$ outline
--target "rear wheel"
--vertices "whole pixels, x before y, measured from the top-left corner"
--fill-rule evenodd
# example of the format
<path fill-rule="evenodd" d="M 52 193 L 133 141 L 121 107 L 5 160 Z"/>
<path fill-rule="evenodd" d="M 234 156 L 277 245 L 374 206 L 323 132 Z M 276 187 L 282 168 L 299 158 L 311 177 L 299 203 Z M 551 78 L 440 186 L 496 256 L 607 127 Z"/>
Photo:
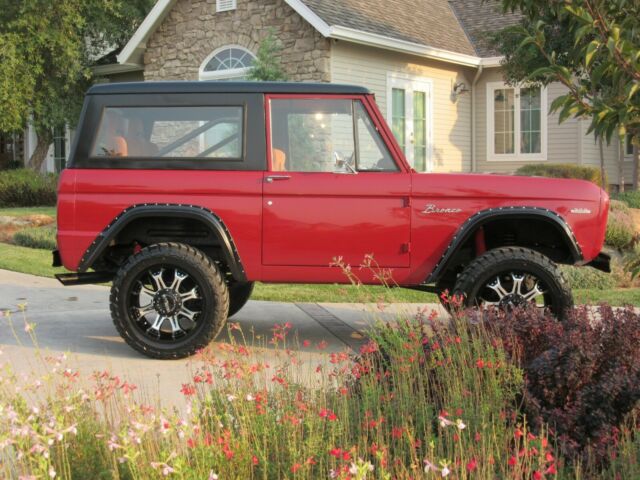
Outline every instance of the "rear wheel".
<path fill-rule="evenodd" d="M 536 305 L 542 308 L 547 308 L 559 318 L 563 317 L 568 309 L 573 306 L 573 298 L 568 284 L 558 267 L 549 258 L 533 250 L 517 247 L 505 247 L 489 251 L 473 260 L 458 277 L 454 289 L 454 295 L 464 296 L 465 306 L 508 308 Z"/>
<path fill-rule="evenodd" d="M 218 267 L 202 252 L 185 244 L 172 243 L 150 245 L 129 258 L 116 274 L 111 291 L 111 313 L 116 328 L 125 341 L 136 350 L 152 358 L 171 359 L 187 357 L 210 343 L 221 330 L 226 322 L 229 306 L 229 292 Z"/>
<path fill-rule="evenodd" d="M 228 317 L 230 317 L 234 315 L 243 308 L 249 299 L 254 289 L 254 282 L 248 282 L 244 283 L 238 283 L 232 284 L 228 287 L 230 300 Z"/>

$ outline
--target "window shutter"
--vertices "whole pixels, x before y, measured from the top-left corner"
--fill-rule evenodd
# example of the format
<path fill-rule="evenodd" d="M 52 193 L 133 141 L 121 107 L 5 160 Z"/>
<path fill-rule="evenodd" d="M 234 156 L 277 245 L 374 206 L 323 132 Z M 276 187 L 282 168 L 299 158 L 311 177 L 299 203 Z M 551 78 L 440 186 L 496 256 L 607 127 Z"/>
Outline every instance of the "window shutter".
<path fill-rule="evenodd" d="M 237 7 L 237 0 L 216 0 L 216 11 L 217 13 L 227 11 L 231 11 L 236 9 Z"/>

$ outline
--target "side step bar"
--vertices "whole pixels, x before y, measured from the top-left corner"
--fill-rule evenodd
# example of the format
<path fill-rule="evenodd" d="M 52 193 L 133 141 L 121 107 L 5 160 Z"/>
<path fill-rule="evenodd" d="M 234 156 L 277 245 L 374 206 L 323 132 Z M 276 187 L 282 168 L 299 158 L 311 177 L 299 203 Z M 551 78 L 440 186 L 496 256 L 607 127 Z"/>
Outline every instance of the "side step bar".
<path fill-rule="evenodd" d="M 87 272 L 83 273 L 73 273 L 57 274 L 55 275 L 56 279 L 65 286 L 105 283 L 109 282 L 115 277 L 115 272 Z"/>

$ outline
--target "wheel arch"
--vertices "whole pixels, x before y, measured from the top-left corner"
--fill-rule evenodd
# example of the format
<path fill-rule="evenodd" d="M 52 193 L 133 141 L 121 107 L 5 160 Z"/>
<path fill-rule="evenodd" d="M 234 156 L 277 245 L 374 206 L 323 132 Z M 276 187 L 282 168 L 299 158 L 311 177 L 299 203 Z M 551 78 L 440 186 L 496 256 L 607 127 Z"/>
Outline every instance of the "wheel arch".
<path fill-rule="evenodd" d="M 247 282 L 247 277 L 238 252 L 230 233 L 223 221 L 212 211 L 204 207 L 192 205 L 176 204 L 136 204 L 125 209 L 113 219 L 95 239 L 84 253 L 78 267 L 78 272 L 85 272 L 104 256 L 112 242 L 129 227 L 140 221 L 176 218 L 197 222 L 205 227 L 216 240 L 221 250 L 222 258 L 234 279 L 239 282 Z"/>
<path fill-rule="evenodd" d="M 514 225 L 523 220 L 530 222 L 529 227 L 534 224 L 542 227 L 546 226 L 547 232 L 553 232 L 562 243 L 561 249 L 558 253 L 566 254 L 570 261 L 560 262 L 576 264 L 583 261 L 582 251 L 570 226 L 558 213 L 545 208 L 525 206 L 513 206 L 487 209 L 478 212 L 466 220 L 458 229 L 436 265 L 428 277 L 425 283 L 436 283 L 451 269 L 456 267 L 456 257 L 462 248 L 474 241 L 475 236 L 478 231 L 501 223 Z M 541 251 L 527 242 L 516 242 L 513 246 L 521 246 Z"/>

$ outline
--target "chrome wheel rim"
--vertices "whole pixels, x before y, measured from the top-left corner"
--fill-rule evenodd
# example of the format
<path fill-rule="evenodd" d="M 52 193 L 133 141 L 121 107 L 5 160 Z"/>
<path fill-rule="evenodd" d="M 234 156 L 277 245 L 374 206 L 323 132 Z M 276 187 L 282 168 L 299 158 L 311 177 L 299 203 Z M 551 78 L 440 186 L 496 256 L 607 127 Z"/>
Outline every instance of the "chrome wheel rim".
<path fill-rule="evenodd" d="M 205 308 L 205 303 L 202 293 L 202 287 L 194 277 L 183 270 L 176 267 L 166 265 L 153 267 L 143 272 L 134 280 L 129 299 L 129 309 L 130 315 L 135 325 L 142 334 L 156 341 L 173 341 L 185 338 L 195 331 L 201 316 Z"/>
<path fill-rule="evenodd" d="M 533 305 L 540 307 L 544 307 L 549 306 L 548 289 L 541 280 L 534 275 L 527 272 L 512 271 L 510 272 L 505 272 L 495 275 L 485 282 L 477 296 L 478 303 L 485 307 L 509 308 L 522 307 Z"/>

